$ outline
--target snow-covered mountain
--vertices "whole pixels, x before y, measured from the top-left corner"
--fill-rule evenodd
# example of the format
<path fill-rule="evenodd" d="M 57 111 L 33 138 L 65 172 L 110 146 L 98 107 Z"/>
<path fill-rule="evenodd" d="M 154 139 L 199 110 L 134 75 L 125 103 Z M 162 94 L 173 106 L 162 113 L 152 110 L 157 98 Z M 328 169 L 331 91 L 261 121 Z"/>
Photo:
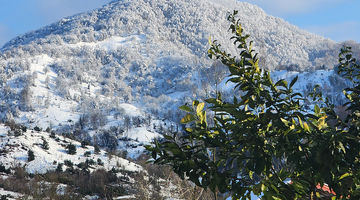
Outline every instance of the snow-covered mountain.
<path fill-rule="evenodd" d="M 336 65 L 338 52 L 342 44 L 304 31 L 279 18 L 267 15 L 260 7 L 234 0 L 116 0 L 98 9 L 66 18 L 43 28 L 14 38 L 0 49 L 0 123 L 0 141 L 0 194 L 8 198 L 43 197 L 35 191 L 47 191 L 46 195 L 54 194 L 53 199 L 97 199 L 105 195 L 101 187 L 109 187 L 119 199 L 136 198 L 140 195 L 160 199 L 158 195 L 172 199 L 194 199 L 189 194 L 200 196 L 197 192 L 184 187 L 184 183 L 172 178 L 170 171 L 147 165 L 140 165 L 126 159 L 141 157 L 145 145 L 163 134 L 177 132 L 182 128 L 177 122 L 183 114 L 178 110 L 178 106 L 193 99 L 203 99 L 213 95 L 216 87 L 223 92 L 223 97 L 232 97 L 233 89 L 230 84 L 225 84 L 227 71 L 220 63 L 207 58 L 208 38 L 217 39 L 227 51 L 234 55 L 238 52 L 229 39 L 227 16 L 234 9 L 239 10 L 239 17 L 246 31 L 255 42 L 255 48 L 260 54 L 260 65 L 271 70 L 274 79 L 291 79 L 299 75 L 298 83 L 293 88 L 307 94 L 316 83 L 321 85 L 323 93 L 332 101 L 340 103 L 343 99 L 339 93 L 348 83 L 332 70 Z M 83 191 L 84 182 L 100 177 L 108 178 L 92 182 L 105 184 L 92 186 L 94 191 Z M 360 53 L 360 44 L 346 42 L 354 47 L 355 52 Z M 113 152 L 106 152 L 84 143 L 91 143 Z M 75 145 L 76 152 L 69 153 L 70 144 Z M 79 195 L 64 198 L 64 194 Z M 173 181 L 164 180 L 158 173 Z M 31 160 L 30 151 L 35 156 Z"/>
<path fill-rule="evenodd" d="M 220 64 L 207 58 L 208 38 L 217 39 L 231 54 L 236 54 L 236 50 L 229 38 L 227 15 L 234 9 L 239 10 L 239 17 L 246 31 L 255 42 L 255 47 L 260 54 L 261 66 L 272 70 L 289 70 L 298 72 L 275 72 L 276 77 L 290 78 L 295 74 L 304 71 L 306 79 L 299 79 L 298 90 L 305 90 L 313 84 L 315 78 L 322 85 L 327 84 L 329 95 L 338 93 L 346 83 L 330 71 L 336 63 L 338 51 L 341 45 L 330 40 L 304 31 L 279 18 L 267 15 L 262 9 L 251 4 L 232 0 L 191 0 L 181 1 L 159 0 L 116 0 L 98 9 L 63 19 L 41 29 L 16 37 L 3 46 L 0 51 L 0 120 L 5 121 L 13 121 L 31 127 L 54 130 L 60 133 L 71 132 L 79 139 L 97 143 L 103 147 L 127 149 L 135 158 L 141 151 L 141 145 L 165 132 L 173 132 L 179 129 L 177 122 L 182 114 L 176 107 L 181 104 L 194 98 L 204 98 L 214 94 L 215 86 L 228 73 Z M 231 95 L 231 88 L 221 83 L 221 88 L 226 95 Z M 317 69 L 322 69 L 323 72 L 310 73 Z M 119 145 L 113 142 L 120 140 Z"/>
<path fill-rule="evenodd" d="M 274 69 L 280 65 L 298 64 L 301 70 L 309 68 L 319 67 L 324 64 L 331 68 L 336 60 L 328 58 L 336 46 L 335 42 L 304 31 L 290 24 L 279 18 L 267 15 L 261 8 L 251 4 L 234 0 L 204 0 L 174 1 L 162 0 L 158 1 L 150 0 L 139 0 L 135 1 L 125 0 L 118 0 L 106 5 L 102 8 L 86 13 L 63 19 L 58 22 L 44 28 L 18 37 L 6 43 L 2 50 L 10 50 L 14 48 L 28 49 L 24 46 L 31 44 L 39 54 L 44 52 L 46 44 L 58 44 L 57 48 L 53 48 L 53 53 L 64 54 L 64 51 L 59 51 L 64 45 L 70 49 L 98 47 L 97 49 L 107 50 L 112 52 L 121 49 L 125 46 L 129 47 L 143 59 L 150 58 L 143 61 L 145 65 L 153 62 L 154 58 L 164 58 L 168 56 L 181 58 L 206 57 L 207 42 L 209 37 L 215 38 L 227 46 L 231 47 L 227 32 L 228 26 L 226 15 L 234 9 L 239 10 L 239 17 L 245 28 L 256 42 L 256 46 L 262 55 L 267 57 L 263 60 L 268 68 Z M 37 51 L 36 45 L 43 46 L 42 50 Z M 120 61 L 124 55 L 119 54 Z"/>

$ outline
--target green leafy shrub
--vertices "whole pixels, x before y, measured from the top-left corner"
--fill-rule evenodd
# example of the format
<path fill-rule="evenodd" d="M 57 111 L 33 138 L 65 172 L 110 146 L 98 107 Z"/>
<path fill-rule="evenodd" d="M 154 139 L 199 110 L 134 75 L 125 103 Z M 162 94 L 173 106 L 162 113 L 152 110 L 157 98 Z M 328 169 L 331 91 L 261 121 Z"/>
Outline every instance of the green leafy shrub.
<path fill-rule="evenodd" d="M 341 50 L 339 61 L 339 73 L 353 82 L 354 87 L 345 89 L 345 93 L 348 101 L 345 105 L 350 114 L 343 120 L 338 116 L 329 102 L 323 99 L 319 89 L 315 88 L 311 96 L 314 105 L 312 110 L 305 109 L 306 102 L 301 93 L 296 93 L 292 88 L 297 81 L 297 77 L 288 84 L 284 79 L 275 82 L 271 79 L 270 72 L 259 67 L 259 60 L 253 48 L 253 42 L 246 42 L 250 35 L 244 35 L 242 25 L 235 19 L 236 11 L 227 18 L 231 22 L 230 29 L 233 34 L 232 39 L 240 52 L 238 57 L 233 56 L 221 49 L 221 45 L 213 41 L 208 52 L 210 58 L 219 59 L 230 71 L 228 82 L 234 84 L 236 91 L 232 101 L 224 101 L 220 92 L 214 98 L 206 99 L 205 102 L 193 101 L 192 105 L 184 105 L 179 108 L 187 113 L 180 122 L 187 124 L 183 133 L 173 136 L 164 136 L 164 140 L 155 141 L 154 145 L 146 147 L 151 153 L 155 163 L 170 165 L 174 171 L 182 178 L 188 177 L 190 181 L 203 188 L 208 188 L 215 193 L 229 194 L 233 199 L 251 199 L 251 193 L 262 195 L 260 199 L 318 199 L 321 195 L 317 187 L 326 184 L 337 194 L 332 199 L 359 199 L 360 171 L 360 131 L 360 66 L 352 56 L 351 49 L 346 47 Z M 211 119 L 214 123 L 208 124 L 206 108 L 215 114 Z"/>

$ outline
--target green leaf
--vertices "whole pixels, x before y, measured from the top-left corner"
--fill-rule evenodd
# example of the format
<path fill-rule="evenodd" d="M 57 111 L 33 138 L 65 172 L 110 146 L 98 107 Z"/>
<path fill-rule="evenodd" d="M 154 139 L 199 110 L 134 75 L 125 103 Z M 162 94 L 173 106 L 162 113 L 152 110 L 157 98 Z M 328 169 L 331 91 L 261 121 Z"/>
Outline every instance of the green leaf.
<path fill-rule="evenodd" d="M 172 137 L 168 135 L 163 135 L 164 138 L 168 140 L 173 140 L 173 137 Z"/>
<path fill-rule="evenodd" d="M 277 193 L 279 193 L 279 191 L 277 187 L 273 184 L 269 186 Z M 279 199 L 279 198 L 274 197 L 277 199 Z M 281 200 L 282 199 L 280 199 L 280 200 Z"/>
<path fill-rule="evenodd" d="M 289 121 L 286 120 L 282 118 L 279 119 L 287 126 L 289 125 Z"/>
<path fill-rule="evenodd" d="M 149 151 L 154 151 L 154 147 L 151 145 L 144 145 L 145 149 Z"/>
<path fill-rule="evenodd" d="M 344 174 L 341 176 L 340 176 L 339 180 L 341 180 L 347 177 L 353 175 L 350 173 L 346 173 Z"/>
<path fill-rule="evenodd" d="M 184 124 L 191 122 L 195 120 L 194 116 L 191 114 L 186 114 L 181 120 L 180 122 Z"/>
<path fill-rule="evenodd" d="M 295 84 L 298 79 L 298 76 L 296 76 L 291 82 L 289 88 L 290 88 Z"/>
<path fill-rule="evenodd" d="M 300 117 L 301 116 L 297 116 L 298 118 L 299 125 L 302 127 L 300 128 L 304 128 L 304 126 Z"/>
<path fill-rule="evenodd" d="M 305 122 L 303 123 L 304 129 L 308 132 L 310 132 L 310 129 L 307 123 Z"/>
<path fill-rule="evenodd" d="M 303 151 L 302 147 L 299 145 L 298 147 L 299 151 Z"/>
<path fill-rule="evenodd" d="M 290 130 L 294 130 L 296 128 L 294 124 L 293 123 L 290 127 L 289 126 Z"/>
<path fill-rule="evenodd" d="M 185 130 L 188 132 L 192 132 L 194 130 L 191 128 L 186 128 Z"/>
<path fill-rule="evenodd" d="M 200 121 L 200 123 L 206 123 L 204 124 L 208 123 L 206 121 L 206 111 L 201 111 L 203 112 L 199 111 L 197 114 L 198 118 Z"/>
<path fill-rule="evenodd" d="M 191 112 L 192 111 L 191 108 L 185 105 L 181 106 L 180 105 L 179 109 L 184 111 L 187 112 Z"/>
<path fill-rule="evenodd" d="M 156 159 L 157 155 L 157 152 L 156 151 L 152 151 L 151 154 L 153 159 Z"/>
<path fill-rule="evenodd" d="M 314 110 L 316 114 L 319 114 L 320 113 L 320 109 L 318 105 L 315 105 Z"/>
<path fill-rule="evenodd" d="M 203 110 L 205 104 L 203 103 L 199 103 L 197 106 L 196 111 L 198 114 L 202 112 L 201 111 Z"/>
<path fill-rule="evenodd" d="M 194 100 L 193 102 L 193 106 L 197 106 L 199 103 L 199 101 L 198 100 Z"/>
<path fill-rule="evenodd" d="M 320 130 L 326 128 L 327 126 L 327 124 L 325 120 L 326 118 L 326 116 L 319 118 L 317 124 L 317 126 Z"/>
<path fill-rule="evenodd" d="M 275 86 L 281 86 L 286 88 L 287 86 L 287 81 L 283 79 L 280 80 L 275 83 Z"/>
<path fill-rule="evenodd" d="M 282 200 L 282 199 L 275 196 L 273 196 L 271 197 L 275 200 Z"/>
<path fill-rule="evenodd" d="M 210 99 L 206 99 L 205 102 L 213 104 L 216 104 L 217 102 L 216 98 L 208 98 Z"/>
<path fill-rule="evenodd" d="M 250 179 L 253 179 L 253 176 L 254 172 L 253 171 L 249 171 L 249 175 Z"/>
<path fill-rule="evenodd" d="M 248 104 L 246 104 L 244 108 L 245 111 L 248 111 Z"/>
<path fill-rule="evenodd" d="M 261 190 L 263 193 L 266 189 L 266 187 L 263 183 L 261 186 Z"/>
<path fill-rule="evenodd" d="M 344 153 L 346 153 L 345 147 L 344 147 L 343 143 L 339 141 L 339 146 Z"/>

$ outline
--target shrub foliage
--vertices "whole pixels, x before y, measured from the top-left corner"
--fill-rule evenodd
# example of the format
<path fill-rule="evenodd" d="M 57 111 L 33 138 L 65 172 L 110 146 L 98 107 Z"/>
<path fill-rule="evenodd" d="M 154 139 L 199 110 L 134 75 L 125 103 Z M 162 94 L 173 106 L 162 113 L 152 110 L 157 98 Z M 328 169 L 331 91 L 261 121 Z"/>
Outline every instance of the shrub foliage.
<path fill-rule="evenodd" d="M 154 159 L 154 163 L 170 165 L 179 176 L 190 180 L 200 187 L 209 188 L 213 191 L 231 195 L 233 199 L 250 199 L 251 193 L 258 195 L 263 199 L 316 199 L 322 196 L 317 187 L 326 184 L 335 194 L 334 199 L 360 199 L 360 137 L 359 133 L 360 121 L 360 67 L 353 58 L 349 47 L 344 47 L 339 56 L 339 73 L 353 82 L 354 87 L 344 90 L 348 101 L 345 105 L 350 114 L 343 120 L 337 116 L 333 106 L 324 98 L 316 87 L 310 97 L 314 106 L 305 110 L 306 100 L 301 93 L 294 92 L 292 88 L 297 81 L 297 77 L 288 84 L 284 79 L 275 82 L 271 79 L 270 72 L 259 67 L 259 59 L 253 48 L 253 42 L 247 42 L 249 35 L 245 35 L 235 12 L 227 17 L 231 24 L 230 29 L 233 34 L 232 39 L 240 52 L 238 57 L 227 54 L 216 41 L 211 41 L 211 46 L 208 52 L 209 57 L 221 61 L 230 71 L 228 82 L 235 86 L 233 101 L 229 102 L 224 101 L 219 92 L 215 98 L 206 99 L 205 102 L 195 101 L 190 105 L 181 106 L 180 109 L 188 112 L 180 122 L 187 124 L 184 133 L 172 136 L 165 136 L 164 140 L 154 142 L 153 146 L 146 146 Z M 212 124 L 207 122 L 206 106 L 213 113 Z"/>

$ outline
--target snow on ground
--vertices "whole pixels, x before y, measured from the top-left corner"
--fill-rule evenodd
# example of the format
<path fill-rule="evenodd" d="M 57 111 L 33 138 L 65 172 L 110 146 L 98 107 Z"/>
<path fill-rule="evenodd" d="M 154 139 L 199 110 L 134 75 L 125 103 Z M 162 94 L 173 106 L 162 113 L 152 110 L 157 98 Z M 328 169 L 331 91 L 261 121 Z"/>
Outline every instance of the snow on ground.
<path fill-rule="evenodd" d="M 29 71 L 33 78 L 33 81 L 30 87 L 31 93 L 31 100 L 30 104 L 33 110 L 32 112 L 23 112 L 19 111 L 19 116 L 16 120 L 18 123 L 25 124 L 31 123 L 44 129 L 48 127 L 55 127 L 63 125 L 72 125 L 79 120 L 80 116 L 79 107 L 81 107 L 78 100 L 82 94 L 78 91 L 82 91 L 87 97 L 97 98 L 100 102 L 107 101 L 111 102 L 112 100 L 108 97 L 99 94 L 102 88 L 97 84 L 92 83 L 94 77 L 84 77 L 84 80 L 88 80 L 88 83 L 82 83 L 80 89 L 69 88 L 68 92 L 69 96 L 67 97 L 62 96 L 54 92 L 56 85 L 57 74 L 49 67 L 55 60 L 44 53 L 43 55 L 36 56 L 29 58 L 30 66 Z M 114 37 L 97 43 L 96 46 L 103 46 L 116 48 L 122 45 L 128 46 L 139 41 L 144 39 L 144 36 L 136 36 L 120 37 Z M 123 103 L 119 105 L 119 108 L 124 110 L 124 113 L 130 117 L 136 117 L 145 115 L 137 108 L 130 104 Z"/>
<path fill-rule="evenodd" d="M 120 47 L 126 46 L 129 47 L 141 47 L 141 45 L 145 39 L 146 38 L 145 35 L 128 35 L 130 36 L 122 37 L 118 36 L 114 36 L 110 38 L 100 42 L 98 45 L 99 46 L 108 50 L 108 51 L 112 51 L 116 50 Z"/>
<path fill-rule="evenodd" d="M 58 140 L 51 138 L 49 133 L 45 132 L 39 132 L 31 130 L 27 130 L 23 135 L 17 137 L 11 136 L 0 138 L 0 147 L 5 153 L 0 156 L 0 163 L 6 167 L 6 168 L 18 166 L 25 166 L 27 172 L 32 173 L 46 173 L 47 171 L 56 170 L 58 163 L 64 163 L 65 160 L 69 160 L 75 165 L 76 165 L 87 160 L 94 160 L 96 163 L 91 170 L 102 168 L 109 170 L 119 168 L 128 171 L 138 171 L 142 170 L 142 167 L 122 158 L 115 156 L 109 156 L 107 152 L 101 150 L 99 154 L 95 154 L 93 146 L 87 146 L 86 148 L 82 148 L 79 142 L 60 136 L 56 136 Z M 66 146 L 71 143 L 76 146 L 76 155 L 71 155 L 67 153 Z M 35 160 L 28 162 L 28 150 L 32 150 L 35 156 Z M 49 149 L 45 150 L 40 146 L 43 142 L 42 137 L 49 143 Z M 0 130 L 7 130 L 4 126 L 0 124 Z M 105 164 L 102 166 L 98 164 L 98 159 Z M 84 156 L 85 152 L 89 152 L 90 156 Z M 65 164 L 63 169 L 66 168 Z"/>
<path fill-rule="evenodd" d="M 291 80 L 298 76 L 298 79 L 296 83 L 293 88 L 294 89 L 300 92 L 303 88 L 304 90 L 308 84 L 310 84 L 314 86 L 318 84 L 321 85 L 331 85 L 329 82 L 329 77 L 335 75 L 335 72 L 332 70 L 319 70 L 312 72 L 299 72 L 282 70 L 280 71 L 275 71 L 271 73 L 273 80 L 276 81 L 281 79 L 285 79 L 290 84 Z"/>
<path fill-rule="evenodd" d="M 118 36 L 113 36 L 102 41 L 94 42 L 79 42 L 75 44 L 69 44 L 68 43 L 69 47 L 76 48 L 80 48 L 86 46 L 86 47 L 95 48 L 100 48 L 104 49 L 108 51 L 115 51 L 121 47 L 141 48 L 144 45 L 142 45 L 146 39 L 146 35 L 129 35 L 124 37 Z"/>
<path fill-rule="evenodd" d="M 57 74 L 50 70 L 48 67 L 54 60 L 54 59 L 45 54 L 42 55 L 38 56 L 36 56 L 30 60 L 31 64 L 30 65 L 30 71 L 33 76 L 34 80 L 31 90 L 33 91 L 33 98 L 38 100 L 38 102 L 34 102 L 39 104 L 44 103 L 39 101 L 45 100 L 45 97 L 47 97 L 49 92 L 48 88 L 50 83 L 50 80 L 54 81 L 57 76 Z"/>
<path fill-rule="evenodd" d="M 113 200 L 117 200 L 126 199 L 124 200 L 132 199 L 136 199 L 136 196 L 134 195 L 128 195 L 124 196 L 114 197 Z"/>
<path fill-rule="evenodd" d="M 86 196 L 82 199 L 85 200 L 98 200 L 100 197 L 96 195 L 91 196 L 89 195 Z"/>
<path fill-rule="evenodd" d="M 7 196 L 6 200 L 12 200 L 21 199 L 21 198 L 23 195 L 19 193 L 8 191 L 7 191 L 2 188 L 0 188 L 0 197 L 3 196 Z"/>
<path fill-rule="evenodd" d="M 137 141 L 141 143 L 148 143 L 152 141 L 153 139 L 161 137 L 161 135 L 157 133 L 150 132 L 144 127 L 139 127 L 131 129 L 127 132 L 125 132 L 124 136 L 133 140 Z"/>
<path fill-rule="evenodd" d="M 78 103 L 74 101 L 66 99 L 54 93 L 54 89 L 56 86 L 56 82 L 57 74 L 51 70 L 50 66 L 54 61 L 54 59 L 45 54 L 29 58 L 30 66 L 29 70 L 32 76 L 33 81 L 30 86 L 31 100 L 30 106 L 34 109 L 34 112 L 20 112 L 19 117 L 17 121 L 20 123 L 26 123 L 31 122 L 44 129 L 51 126 L 56 125 L 63 124 L 70 120 L 73 121 L 77 121 L 80 115 L 74 111 Z"/>
<path fill-rule="evenodd" d="M 133 159 L 135 159 L 139 157 L 144 151 L 145 150 L 144 145 L 150 144 L 150 142 L 157 138 L 162 138 L 161 134 L 157 133 L 154 131 L 152 132 L 148 131 L 146 127 L 135 127 L 137 128 L 132 128 L 127 131 L 123 133 L 123 138 L 130 139 L 130 140 L 121 141 L 120 140 L 118 149 L 127 151 L 128 155 L 127 156 Z"/>
<path fill-rule="evenodd" d="M 59 195 L 65 195 L 66 193 L 66 191 L 67 185 L 63 184 L 58 184 L 56 189 L 56 193 Z"/>
<path fill-rule="evenodd" d="M 10 129 L 9 128 L 4 126 L 0 126 L 0 137 L 6 137 L 8 132 Z"/>
<path fill-rule="evenodd" d="M 130 117 L 134 117 L 141 116 L 144 114 L 140 111 L 141 110 L 133 105 L 125 103 L 121 103 L 123 104 L 119 104 L 118 108 L 121 109 L 123 109 L 124 113 L 125 114 L 129 116 Z"/>

